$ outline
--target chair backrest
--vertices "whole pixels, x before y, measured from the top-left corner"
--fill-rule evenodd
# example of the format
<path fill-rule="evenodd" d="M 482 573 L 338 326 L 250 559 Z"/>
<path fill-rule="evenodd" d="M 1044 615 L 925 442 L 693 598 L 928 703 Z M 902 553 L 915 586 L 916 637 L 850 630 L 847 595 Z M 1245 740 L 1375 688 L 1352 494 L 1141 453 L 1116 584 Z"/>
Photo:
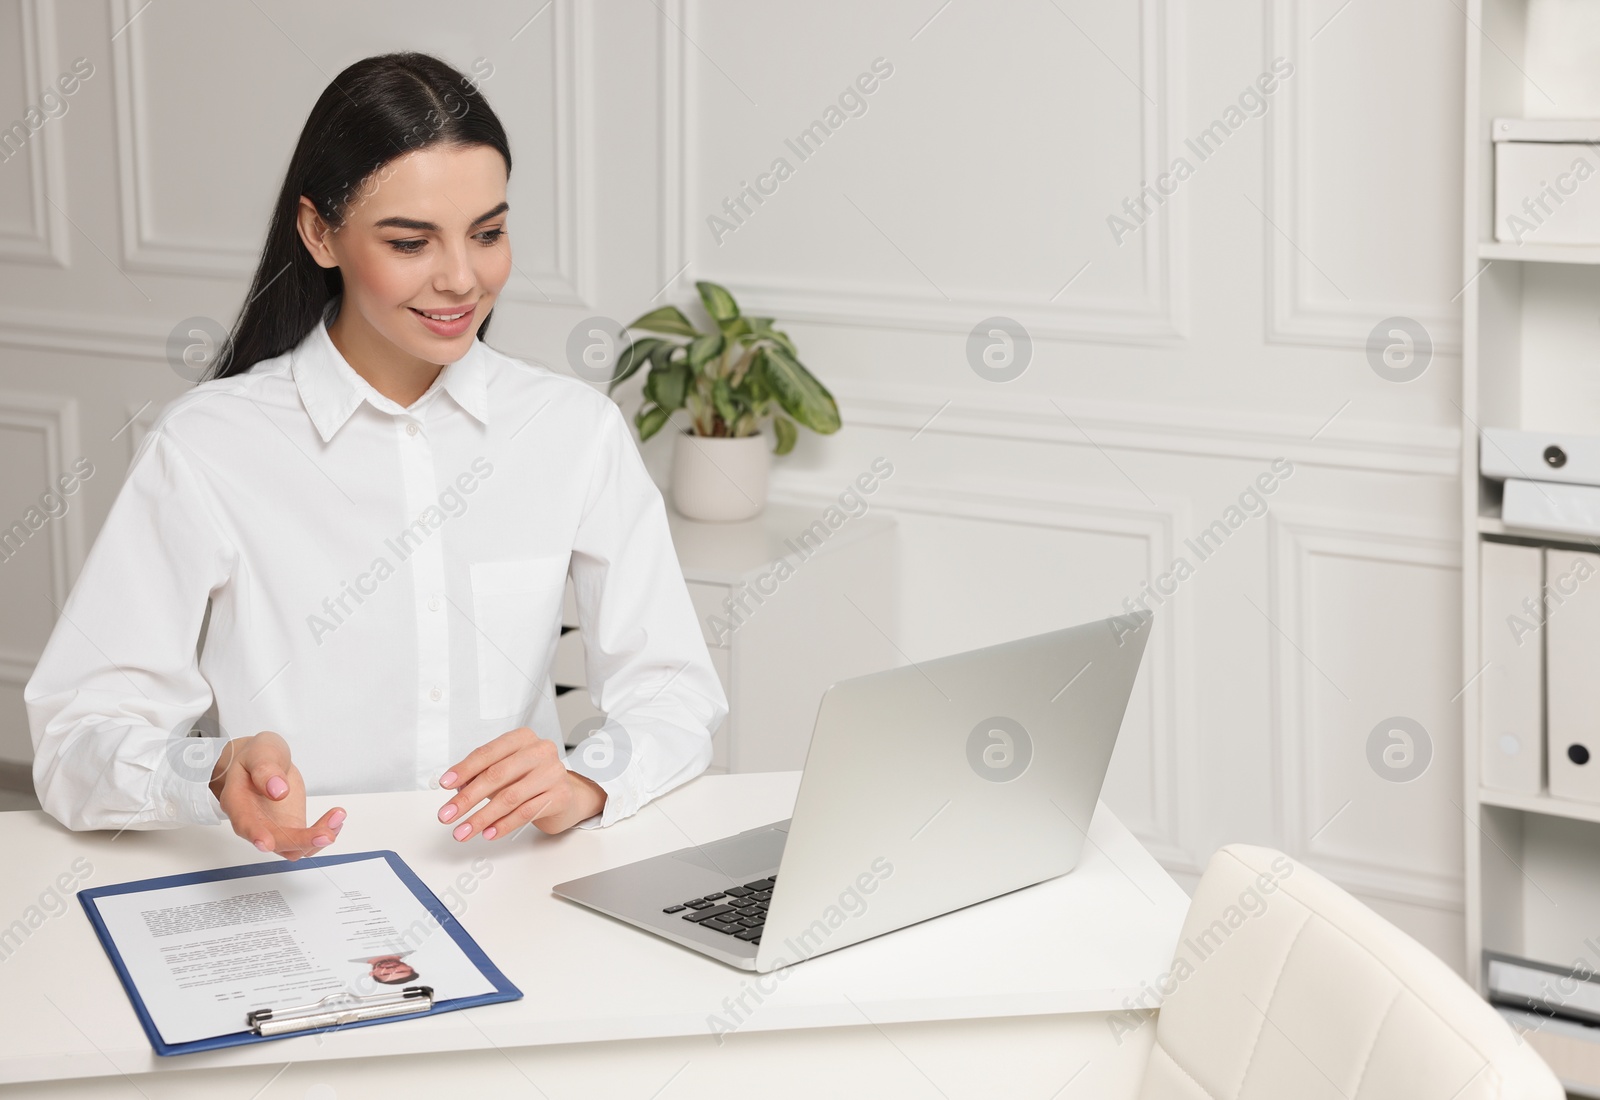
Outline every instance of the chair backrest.
<path fill-rule="evenodd" d="M 1169 973 L 1158 983 L 1165 998 L 1157 1015 L 1155 1042 L 1139 1096 L 1146 1100 L 1565 1100 L 1559 1081 L 1538 1056 L 1485 1001 L 1440 959 L 1322 876 L 1271 849 L 1234 845 L 1217 851 L 1198 886 Z"/>

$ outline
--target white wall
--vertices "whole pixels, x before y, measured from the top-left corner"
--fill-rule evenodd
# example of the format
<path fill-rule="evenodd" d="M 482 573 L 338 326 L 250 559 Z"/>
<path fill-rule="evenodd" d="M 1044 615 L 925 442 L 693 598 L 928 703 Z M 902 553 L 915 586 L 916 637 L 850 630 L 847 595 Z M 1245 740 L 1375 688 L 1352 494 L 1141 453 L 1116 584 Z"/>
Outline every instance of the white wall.
<path fill-rule="evenodd" d="M 497 346 L 560 367 L 573 325 L 595 314 L 626 321 L 661 301 L 689 302 L 695 278 L 724 281 L 750 309 L 777 315 L 841 402 L 847 428 L 833 439 L 808 438 L 776 471 L 776 493 L 801 500 L 834 493 L 879 454 L 897 471 L 876 499 L 902 519 L 901 649 L 916 660 L 1110 613 L 1162 571 L 1277 458 L 1293 463 L 1266 516 L 1250 519 L 1158 608 L 1158 627 L 1114 765 L 1107 798 L 1171 868 L 1187 877 L 1228 840 L 1276 844 L 1326 871 L 1459 965 L 1462 952 L 1457 489 L 1462 15 L 1450 5 L 1221 0 L 1191 7 L 1171 0 L 931 0 L 794 4 L 681 1 L 398 3 L 5 0 L 0 5 L 0 122 L 18 117 L 80 56 L 94 72 L 0 174 L 0 523 L 19 518 L 56 470 L 88 455 L 98 471 L 69 509 L 0 569 L 0 758 L 27 759 L 21 688 L 123 473 L 141 420 L 186 386 L 167 363 L 167 337 L 184 318 L 233 319 L 298 127 L 328 78 L 359 56 L 405 46 L 494 67 L 483 87 L 513 135 L 516 272 L 493 326 Z M 1397 314 L 1424 325 L 1435 350 L 1421 377 L 1403 384 L 1377 376 L 1365 348 L 1375 324 Z M 968 333 L 995 314 L 1017 320 L 1032 337 L 1032 360 L 1017 380 L 996 384 L 968 365 Z M 1423 723 L 1434 758 L 1414 782 L 1387 782 L 1368 762 L 1369 731 L 1396 714 Z M 804 162 L 785 146 L 880 57 L 894 72 Z M 1187 146 L 1279 58 L 1294 71 L 1202 161 Z M 794 171 L 735 231 L 714 233 L 706 217 L 781 156 Z M 1107 219 L 1183 155 L 1195 169 L 1141 226 L 1118 237 Z M 665 439 L 645 447 L 659 470 Z"/>

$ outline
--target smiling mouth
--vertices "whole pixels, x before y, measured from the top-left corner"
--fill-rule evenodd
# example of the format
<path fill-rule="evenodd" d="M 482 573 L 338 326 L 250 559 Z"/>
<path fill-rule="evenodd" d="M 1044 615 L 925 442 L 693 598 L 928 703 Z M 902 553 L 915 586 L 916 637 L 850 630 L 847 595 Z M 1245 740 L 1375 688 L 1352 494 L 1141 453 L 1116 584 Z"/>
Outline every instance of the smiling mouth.
<path fill-rule="evenodd" d="M 451 312 L 433 312 L 421 310 L 411 307 L 412 311 L 430 319 L 443 322 L 451 322 L 469 314 L 473 311 L 473 305 Z"/>

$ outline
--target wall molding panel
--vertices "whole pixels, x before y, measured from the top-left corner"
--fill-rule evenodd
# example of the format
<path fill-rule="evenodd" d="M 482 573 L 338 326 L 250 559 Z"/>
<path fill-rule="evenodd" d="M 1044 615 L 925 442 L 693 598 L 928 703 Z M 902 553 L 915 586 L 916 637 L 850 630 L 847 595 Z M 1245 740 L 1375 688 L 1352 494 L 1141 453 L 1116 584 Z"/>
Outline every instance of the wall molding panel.
<path fill-rule="evenodd" d="M 1324 675 L 1309 663 L 1309 638 L 1316 630 L 1319 607 L 1309 574 L 1317 557 L 1354 558 L 1373 563 L 1424 567 L 1459 573 L 1461 548 L 1457 539 L 1395 517 L 1303 509 L 1274 508 L 1269 514 L 1269 614 L 1276 629 L 1272 633 L 1273 686 L 1274 812 L 1286 850 L 1357 893 L 1457 912 L 1463 908 L 1463 872 L 1442 873 L 1443 858 L 1415 864 L 1396 857 L 1392 850 L 1372 850 L 1362 856 L 1334 848 L 1324 836 L 1334 835 L 1313 809 L 1315 717 L 1310 686 Z M 1341 813 L 1359 813 L 1359 794 Z M 1441 798 L 1437 810 L 1457 813 Z M 1444 734 L 1434 737 L 1435 760 Z M 1448 787 L 1459 798 L 1459 780 Z"/>
<path fill-rule="evenodd" d="M 1181 501 L 1158 501 L 1154 507 L 1140 497 L 1060 490 L 1006 483 L 973 490 L 895 480 L 883 483 L 873 499 L 887 513 L 915 513 L 945 519 L 962 519 L 1005 526 L 1018 524 L 1061 531 L 1129 538 L 1139 544 L 1147 575 L 1156 576 L 1174 561 L 1179 533 L 1188 529 L 1188 505 Z M 1151 770 L 1143 779 L 1155 816 L 1145 821 L 1119 809 L 1119 816 L 1168 869 L 1199 873 L 1204 863 L 1194 847 L 1191 814 L 1200 801 L 1193 784 L 1199 772 L 1197 737 L 1186 716 L 1193 715 L 1193 649 L 1187 600 L 1168 600 L 1161 611 L 1162 623 L 1148 650 L 1142 682 L 1149 694 Z M 835 499 L 840 487 L 825 476 L 783 474 L 773 486 L 773 499 L 822 509 Z"/>
<path fill-rule="evenodd" d="M 122 265 L 132 271 L 208 277 L 252 275 L 258 256 L 258 242 L 215 242 L 157 237 L 149 227 L 149 197 L 154 188 L 147 175 L 146 134 L 151 126 L 145 104 L 144 80 L 151 67 L 144 55 L 146 36 L 144 21 L 134 18 L 142 6 L 142 0 L 109 0 L 109 26 L 123 28 L 112 42 L 113 93 L 120 208 Z"/>
<path fill-rule="evenodd" d="M 552 215 L 557 259 L 552 270 L 516 266 L 501 296 L 506 301 L 540 305 L 587 307 L 592 299 L 593 244 L 592 205 L 592 98 L 588 82 L 592 79 L 590 6 L 574 0 L 552 0 L 553 42 L 549 64 L 555 94 L 554 145 L 548 153 L 555 166 L 556 202 Z M 155 67 L 147 56 L 149 32 L 144 19 L 131 19 L 144 0 L 109 0 L 111 25 L 127 27 L 113 42 L 115 130 L 124 267 L 131 271 L 209 278 L 218 276 L 251 277 L 259 258 L 260 241 L 213 242 L 160 236 L 151 228 L 150 197 L 155 188 L 150 178 L 148 93 L 145 85 Z"/>
<path fill-rule="evenodd" d="M 1327 281 L 1302 251 L 1308 236 L 1307 205 L 1309 166 L 1308 147 L 1316 130 L 1309 115 L 1307 84 L 1313 62 L 1308 59 L 1308 38 L 1320 29 L 1307 19 L 1308 0 L 1264 0 L 1265 39 L 1268 45 L 1264 68 L 1277 56 L 1296 62 L 1296 76 L 1280 86 L 1279 101 L 1268 114 L 1265 178 L 1266 208 L 1274 224 L 1261 227 L 1266 237 L 1267 339 L 1272 342 L 1339 348 L 1364 348 L 1373 326 L 1387 316 L 1410 316 L 1423 324 L 1433 338 L 1435 356 L 1461 354 L 1461 318 L 1455 303 L 1397 302 L 1315 302 L 1308 294 L 1309 283 Z"/>
<path fill-rule="evenodd" d="M 42 264 L 64 268 L 70 263 L 69 223 L 64 212 L 66 205 L 65 173 L 60 118 L 52 118 L 29 137 L 24 151 L 29 163 L 29 228 L 23 232 L 0 232 L 0 262 Z M 57 48 L 55 0 L 19 0 L 22 35 L 14 45 L 20 56 L 17 60 L 25 81 L 26 106 L 37 106 L 37 98 L 62 70 Z M 0 119 L 0 125 L 10 125 L 16 118 Z"/>
<path fill-rule="evenodd" d="M 552 0 L 551 15 L 556 26 L 551 61 L 556 99 L 554 115 L 555 145 L 551 152 L 556 168 L 555 238 L 557 243 L 557 261 L 553 270 L 532 272 L 524 279 L 515 270 L 502 295 L 505 300 L 530 304 L 593 308 L 593 278 L 596 265 L 593 193 L 595 184 L 593 159 L 594 131 L 592 82 L 595 70 L 593 54 L 592 5 L 580 0 Z M 529 287 L 529 278 L 539 289 Z"/>
<path fill-rule="evenodd" d="M 54 486 L 81 454 L 78 406 L 76 398 L 61 395 L 0 391 L 0 431 L 16 431 L 37 434 L 44 459 L 47 485 Z M 64 605 L 73 580 L 82 566 L 85 543 L 82 522 L 82 506 L 68 506 L 62 516 L 51 519 L 34 538 L 43 535 L 50 564 L 50 596 L 59 608 Z M 8 525 L 19 517 L 4 517 L 3 522 Z"/>
<path fill-rule="evenodd" d="M 1086 444 L 1197 457 L 1268 459 L 1285 457 L 1298 464 L 1406 475 L 1456 477 L 1460 464 L 1460 433 L 1453 427 L 1409 426 L 1398 437 L 1393 424 L 1342 419 L 1318 438 L 1316 418 L 1300 418 L 1241 409 L 1217 409 L 1079 400 L 1052 401 L 1049 397 L 964 392 L 953 398 L 950 390 L 841 381 L 832 385 L 846 424 L 880 429 L 1081 445 Z"/>
<path fill-rule="evenodd" d="M 102 357 L 117 361 L 166 362 L 168 329 L 129 319 L 110 318 L 105 315 L 40 309 L 27 309 L 0 305 L 0 347 Z"/>
<path fill-rule="evenodd" d="M 1001 313 L 1021 323 L 1033 337 L 1153 344 L 1171 343 L 1185 335 L 1186 297 L 1184 279 L 1185 201 L 1179 196 L 1141 229 L 1145 284 L 1140 296 L 1095 299 L 1069 293 L 1059 303 L 976 296 L 943 298 L 867 285 L 842 289 L 836 280 L 825 285 L 792 279 L 738 280 L 740 298 L 754 312 L 779 314 L 786 319 L 827 323 L 968 332 L 975 318 Z M 698 6 L 694 0 L 665 0 L 662 10 L 661 105 L 663 206 L 660 279 L 663 291 L 689 289 L 702 274 L 703 256 L 694 246 L 696 215 L 689 208 L 697 130 L 692 78 L 699 54 L 691 45 Z M 1141 179 L 1152 180 L 1163 174 L 1170 164 L 1170 150 L 1183 120 L 1183 35 L 1181 6 L 1169 0 L 1140 0 L 1140 73 L 1154 87 L 1141 106 Z"/>

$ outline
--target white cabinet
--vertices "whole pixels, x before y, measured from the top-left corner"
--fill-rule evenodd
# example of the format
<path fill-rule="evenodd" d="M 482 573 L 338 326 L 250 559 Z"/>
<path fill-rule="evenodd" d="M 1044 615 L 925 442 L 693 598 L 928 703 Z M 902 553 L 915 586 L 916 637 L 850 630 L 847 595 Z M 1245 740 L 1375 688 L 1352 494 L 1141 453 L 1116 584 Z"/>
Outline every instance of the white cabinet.
<path fill-rule="evenodd" d="M 761 517 L 737 523 L 698 523 L 668 511 L 673 538 L 690 596 L 713 662 L 729 700 L 729 716 L 713 737 L 712 773 L 801 769 L 821 695 L 835 681 L 905 663 L 898 650 L 894 523 L 873 513 L 851 517 L 830 506 L 770 503 Z M 598 716 L 586 689 L 580 626 L 569 582 L 561 639 L 552 666 L 558 713 L 569 745 L 578 724 Z"/>
<path fill-rule="evenodd" d="M 1501 477 L 1480 477 L 1480 451 L 1488 454 L 1487 470 L 1524 478 L 1552 475 L 1541 454 L 1501 456 L 1484 433 L 1525 432 L 1575 437 L 1600 437 L 1600 393 L 1594 382 L 1600 339 L 1594 307 L 1600 290 L 1600 246 L 1573 244 L 1548 220 L 1572 181 L 1540 177 L 1537 195 L 1499 194 L 1500 210 L 1523 209 L 1526 217 L 1516 240 L 1496 240 L 1492 158 L 1495 119 L 1600 118 L 1600 85 L 1592 79 L 1600 56 L 1595 7 L 1533 0 L 1466 0 L 1466 139 L 1462 392 L 1458 406 L 1463 427 L 1463 659 L 1461 669 L 1464 745 L 1463 820 L 1468 971 L 1482 986 L 1485 949 L 1563 967 L 1595 966 L 1600 922 L 1600 806 L 1594 786 L 1572 771 L 1593 716 L 1591 688 L 1600 642 L 1586 609 L 1598 580 L 1574 577 L 1573 564 L 1595 549 L 1587 537 L 1524 526 L 1517 511 L 1506 512 Z M 1554 736 L 1546 766 L 1508 764 L 1508 756 L 1541 733 Z M 1595 1047 L 1582 1073 L 1562 1074 L 1572 1095 L 1600 1096 Z M 1515 553 L 1527 564 L 1508 589 L 1504 562 Z M 1542 651 L 1545 682 L 1542 732 L 1537 676 Z M 1524 699 L 1509 719 L 1504 704 L 1508 687 Z M 1546 547 L 1542 579 L 1528 549 Z M 1542 1037 L 1529 1034 L 1535 1048 L 1546 1054 Z"/>

